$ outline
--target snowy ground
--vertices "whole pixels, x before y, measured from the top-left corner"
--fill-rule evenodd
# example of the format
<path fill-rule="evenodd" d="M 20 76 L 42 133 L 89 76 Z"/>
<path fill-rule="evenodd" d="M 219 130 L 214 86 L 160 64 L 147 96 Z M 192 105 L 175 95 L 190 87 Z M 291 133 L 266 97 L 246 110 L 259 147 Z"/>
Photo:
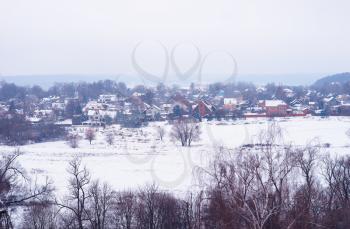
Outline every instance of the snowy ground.
<path fill-rule="evenodd" d="M 202 134 L 201 141 L 193 143 L 192 147 L 182 147 L 177 143 L 171 142 L 168 135 L 171 125 L 164 123 L 152 123 L 147 127 L 136 129 L 122 129 L 118 126 L 111 127 L 117 134 L 114 145 L 110 146 L 106 143 L 102 128 L 98 132 L 97 139 L 90 145 L 87 140 L 80 140 L 79 148 L 73 149 L 68 146 L 65 141 L 50 142 L 21 146 L 20 151 L 24 153 L 19 157 L 19 161 L 29 174 L 40 179 L 47 176 L 53 181 L 58 191 L 63 192 L 67 184 L 67 174 L 66 169 L 69 161 L 77 155 L 83 158 L 83 162 L 91 172 L 93 178 L 108 182 L 115 188 L 119 190 L 139 187 L 147 183 L 157 183 L 163 189 L 182 192 L 188 190 L 194 184 L 192 170 L 197 166 L 205 166 L 214 154 L 216 145 L 234 148 L 242 144 L 251 143 L 259 131 L 267 128 L 268 119 L 249 119 L 251 120 L 202 122 Z M 345 133 L 350 127 L 350 117 L 332 117 L 328 118 L 310 117 L 300 117 L 296 118 L 282 118 L 277 120 L 284 131 L 285 141 L 299 145 L 303 145 L 316 138 L 321 144 L 330 142 L 329 152 L 333 154 L 345 154 L 350 153 L 350 139 Z M 154 127 L 163 124 L 168 131 L 163 141 L 159 140 Z M 6 146 L 0 146 L 0 151 L 4 154 L 15 150 L 15 148 Z"/>

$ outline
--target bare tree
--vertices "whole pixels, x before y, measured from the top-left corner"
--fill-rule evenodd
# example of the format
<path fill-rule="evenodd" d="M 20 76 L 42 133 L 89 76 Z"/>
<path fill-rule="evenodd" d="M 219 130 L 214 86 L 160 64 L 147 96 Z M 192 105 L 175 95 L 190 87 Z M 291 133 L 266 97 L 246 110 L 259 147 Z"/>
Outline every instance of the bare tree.
<path fill-rule="evenodd" d="M 211 179 L 209 197 L 209 210 L 216 213 L 217 209 L 222 209 L 222 214 L 215 216 L 211 222 L 206 222 L 210 227 L 217 226 L 221 228 L 231 228 L 233 227 L 262 229 L 268 227 L 280 227 L 283 225 L 287 228 L 290 224 L 281 224 L 285 217 L 285 211 L 290 204 L 289 200 L 290 196 L 290 185 L 289 180 L 292 170 L 296 168 L 295 152 L 290 146 L 280 145 L 282 141 L 282 135 L 280 129 L 274 124 L 258 135 L 258 142 L 253 149 L 249 148 L 243 147 L 233 152 L 221 147 L 214 160 L 209 170 L 203 170 L 208 174 Z"/>
<path fill-rule="evenodd" d="M 80 137 L 78 133 L 69 133 L 67 136 L 67 144 L 72 148 L 78 148 L 79 146 Z"/>
<path fill-rule="evenodd" d="M 94 181 L 89 188 L 89 201 L 88 201 L 86 213 L 92 229 L 104 229 L 108 227 L 108 223 L 110 223 L 111 219 L 110 213 L 113 205 L 114 193 L 108 184 L 100 185 L 99 181 Z"/>
<path fill-rule="evenodd" d="M 335 159 L 331 158 L 329 154 L 326 154 L 322 159 L 322 165 L 323 163 L 322 170 L 322 174 L 327 184 L 327 192 L 328 196 L 327 201 L 327 210 L 330 211 L 332 210 L 333 204 L 335 200 L 336 196 L 335 191 L 336 193 L 336 186 L 335 182 L 336 178 L 334 177 L 337 167 L 337 162 Z"/>
<path fill-rule="evenodd" d="M 200 124 L 191 119 L 180 119 L 175 122 L 172 127 L 170 134 L 171 139 L 174 141 L 180 141 L 182 146 L 191 146 L 192 141 L 199 141 L 200 139 L 201 130 L 200 128 Z"/>
<path fill-rule="evenodd" d="M 37 229 L 52 229 L 59 228 L 58 225 L 56 210 L 52 204 L 48 202 L 44 202 L 40 203 L 41 202 L 37 203 L 32 203 L 26 210 L 23 217 L 23 220 L 21 228 L 26 229 L 30 228 Z"/>
<path fill-rule="evenodd" d="M 182 209 L 182 213 L 184 217 L 184 228 L 191 228 L 195 229 L 199 228 L 203 228 L 202 219 L 203 221 L 202 213 L 204 202 L 205 204 L 204 197 L 204 191 L 202 190 L 197 193 L 190 193 L 187 198 L 183 201 Z"/>
<path fill-rule="evenodd" d="M 319 147 L 317 146 L 309 145 L 306 147 L 298 150 L 297 153 L 297 164 L 300 169 L 305 180 L 305 184 L 307 189 L 306 192 L 308 195 L 307 199 L 310 204 L 311 201 L 311 196 L 314 186 L 315 181 L 314 172 L 315 168 L 317 164 L 317 160 L 319 159 Z"/>
<path fill-rule="evenodd" d="M 139 193 L 136 212 L 137 224 L 136 228 L 147 229 L 160 229 L 164 228 L 171 229 L 184 228 L 185 222 L 185 218 L 181 213 L 182 201 L 180 201 L 170 194 L 163 192 L 159 191 L 155 185 L 149 185 L 142 189 Z"/>
<path fill-rule="evenodd" d="M 136 211 L 137 197 L 133 192 L 129 191 L 125 191 L 117 194 L 115 200 L 114 209 L 113 207 L 114 215 L 114 221 L 116 225 L 117 228 L 124 229 L 130 229 L 135 228 L 135 218 Z"/>
<path fill-rule="evenodd" d="M 289 228 L 306 228 L 312 225 L 316 225 L 320 226 L 318 209 L 324 205 L 324 202 L 321 202 L 323 193 L 322 192 L 322 187 L 318 185 L 317 179 L 314 174 L 319 156 L 319 144 L 310 143 L 306 146 L 302 147 L 297 147 L 295 150 L 295 162 L 297 170 L 298 180 L 301 181 L 292 194 L 291 198 L 293 198 L 293 209 L 290 209 L 290 213 L 294 212 L 294 214 L 290 214 L 290 219 Z"/>
<path fill-rule="evenodd" d="M 105 138 L 106 142 L 110 145 L 113 145 L 115 138 L 113 131 L 108 131 L 105 136 Z"/>
<path fill-rule="evenodd" d="M 157 134 L 160 140 L 163 141 L 163 139 L 165 135 L 166 132 L 164 127 L 162 126 L 157 126 L 156 129 Z"/>
<path fill-rule="evenodd" d="M 46 179 L 45 185 L 37 185 L 36 182 L 32 183 L 30 178 L 26 174 L 24 170 L 17 162 L 17 158 L 20 156 L 20 152 L 17 149 L 14 153 L 5 155 L 1 157 L 0 164 L 0 206 L 1 210 L 0 215 L 0 228 L 6 228 L 11 227 L 11 222 L 10 218 L 8 214 L 8 207 L 14 207 L 20 205 L 27 204 L 30 202 L 41 202 L 46 200 L 50 198 L 53 189 L 50 182 Z"/>
<path fill-rule="evenodd" d="M 298 167 L 297 158 L 297 151 L 290 145 L 286 145 L 284 142 L 283 130 L 275 121 L 268 124 L 267 129 L 260 132 L 258 136 L 258 142 L 257 147 L 258 153 L 262 155 L 263 175 L 265 174 L 269 179 L 272 185 L 271 192 L 276 210 L 273 216 L 273 221 L 281 223 L 285 228 L 290 226 L 295 222 L 285 219 L 287 207 L 291 205 L 290 200 L 290 196 L 291 192 L 290 187 L 290 181 L 292 172 Z"/>
<path fill-rule="evenodd" d="M 329 204 L 334 204 L 344 206 L 349 206 L 350 202 L 350 157 L 348 156 L 337 159 L 333 159 L 328 156 L 324 160 L 324 175 L 328 184 L 329 191 L 332 195 L 332 202 Z"/>
<path fill-rule="evenodd" d="M 69 192 L 64 201 L 60 201 L 56 200 L 56 204 L 62 209 L 68 210 L 73 216 L 73 223 L 76 228 L 83 229 L 85 223 L 88 219 L 86 212 L 86 207 L 87 201 L 89 197 L 88 186 L 90 182 L 90 175 L 85 166 L 82 169 L 81 160 L 82 159 L 76 158 L 69 162 L 70 163 L 67 170 L 70 176 L 68 188 Z"/>
<path fill-rule="evenodd" d="M 92 140 L 94 140 L 96 136 L 95 131 L 93 128 L 90 128 L 86 129 L 85 133 L 85 137 L 88 141 L 89 139 L 90 146 L 92 142 Z"/>
<path fill-rule="evenodd" d="M 323 174 L 327 183 L 326 194 L 326 206 L 324 214 L 325 214 L 325 224 L 330 228 L 335 228 L 335 225 L 340 225 L 339 227 L 345 228 L 350 226 L 350 218 L 348 217 L 350 213 L 350 157 L 346 156 L 338 158 L 331 158 L 328 154 L 323 160 Z"/>
<path fill-rule="evenodd" d="M 209 176 L 210 179 L 208 197 L 209 201 L 207 210 L 202 211 L 214 212 L 220 208 L 222 211 L 222 215 L 215 215 L 211 213 L 212 216 L 204 223 L 210 227 L 231 228 L 235 226 L 243 228 L 247 227 L 257 229 L 262 228 L 273 213 L 273 208 L 271 211 L 267 208 L 269 200 L 266 190 L 269 185 L 263 175 L 261 156 L 255 154 L 245 152 L 237 156 L 233 157 L 232 153 L 222 149 L 216 155 L 215 159 L 211 164 L 209 170 L 205 171 Z M 228 219 L 224 219 L 223 215 L 229 215 Z M 239 224 L 240 226 L 235 224 L 240 221 L 244 222 Z M 239 216 L 239 220 L 235 219 L 235 215 Z M 205 176 L 204 180 L 208 180 Z"/>
<path fill-rule="evenodd" d="M 157 200 L 158 187 L 153 184 L 153 185 L 146 186 L 144 190 L 141 190 L 139 194 L 139 198 L 137 214 L 138 227 L 140 228 L 144 228 L 155 229 L 157 224 L 157 214 L 156 216 L 157 211 L 156 207 L 157 203 L 156 204 Z"/>

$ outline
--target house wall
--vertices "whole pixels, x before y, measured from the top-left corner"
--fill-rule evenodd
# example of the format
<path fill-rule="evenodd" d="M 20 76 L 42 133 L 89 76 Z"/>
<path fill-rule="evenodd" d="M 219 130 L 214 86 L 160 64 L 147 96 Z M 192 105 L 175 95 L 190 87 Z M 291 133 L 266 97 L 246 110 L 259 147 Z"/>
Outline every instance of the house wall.
<path fill-rule="evenodd" d="M 339 114 L 337 115 L 348 116 L 350 115 L 350 106 L 339 106 L 338 111 L 337 113 Z"/>
<path fill-rule="evenodd" d="M 287 114 L 287 106 L 285 105 L 277 105 L 279 106 L 269 107 L 265 107 L 267 116 L 286 116 Z"/>

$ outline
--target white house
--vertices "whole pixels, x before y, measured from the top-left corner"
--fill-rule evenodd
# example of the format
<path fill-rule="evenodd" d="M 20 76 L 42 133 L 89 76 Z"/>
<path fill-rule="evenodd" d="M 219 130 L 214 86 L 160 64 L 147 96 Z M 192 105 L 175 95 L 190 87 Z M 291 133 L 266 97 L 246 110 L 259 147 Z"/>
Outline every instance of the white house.
<path fill-rule="evenodd" d="M 100 103 L 96 101 L 89 101 L 85 106 L 83 109 L 83 110 L 86 114 L 89 110 L 105 110 L 107 107 L 108 106 L 102 103 Z"/>
<path fill-rule="evenodd" d="M 117 102 L 118 100 L 117 95 L 109 94 L 101 94 L 103 95 L 99 95 L 99 97 L 98 102 L 103 103 L 110 103 Z"/>
<path fill-rule="evenodd" d="M 84 125 L 97 126 L 103 126 L 105 124 L 104 117 L 100 112 L 99 110 L 88 110 L 87 115 L 88 116 L 88 120 L 83 122 L 82 124 Z"/>
<path fill-rule="evenodd" d="M 161 114 L 161 108 L 157 107 L 159 106 L 154 105 L 150 105 L 146 104 L 146 116 L 149 118 L 154 120 L 156 117 L 156 116 Z"/>

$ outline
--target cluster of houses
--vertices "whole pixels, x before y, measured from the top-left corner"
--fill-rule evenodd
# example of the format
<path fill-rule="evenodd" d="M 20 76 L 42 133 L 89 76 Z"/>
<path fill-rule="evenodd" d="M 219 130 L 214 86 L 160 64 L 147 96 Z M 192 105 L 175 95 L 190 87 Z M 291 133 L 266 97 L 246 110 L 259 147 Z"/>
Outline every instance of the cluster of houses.
<path fill-rule="evenodd" d="M 318 115 L 350 115 L 350 95 L 326 96 L 320 100 L 314 101 L 310 97 L 306 98 L 294 98 L 294 92 L 290 89 L 282 91 L 287 99 L 284 100 L 275 98 L 271 99 L 261 99 L 257 98 L 248 100 L 238 92 L 231 96 L 225 96 L 220 90 L 216 95 L 212 96 L 202 91 L 199 93 L 190 92 L 190 89 L 181 89 L 176 92 L 155 93 L 152 98 L 147 98 L 145 93 L 135 92 L 127 96 L 119 94 L 101 94 L 97 99 L 82 103 L 77 94 L 74 98 L 62 98 L 58 96 L 53 96 L 41 99 L 37 108 L 26 114 L 28 120 L 34 123 L 43 120 L 50 120 L 61 126 L 81 125 L 90 126 L 103 126 L 115 123 L 119 123 L 125 126 L 135 127 L 140 126 L 150 121 L 156 121 L 173 120 L 182 117 L 187 117 L 194 118 L 200 121 L 204 119 L 210 120 L 217 119 L 251 118 L 260 117 L 280 117 L 295 116 Z M 9 108 L 5 104 L 0 104 L 0 110 Z M 263 92 L 263 89 L 257 87 L 257 92 Z"/>

